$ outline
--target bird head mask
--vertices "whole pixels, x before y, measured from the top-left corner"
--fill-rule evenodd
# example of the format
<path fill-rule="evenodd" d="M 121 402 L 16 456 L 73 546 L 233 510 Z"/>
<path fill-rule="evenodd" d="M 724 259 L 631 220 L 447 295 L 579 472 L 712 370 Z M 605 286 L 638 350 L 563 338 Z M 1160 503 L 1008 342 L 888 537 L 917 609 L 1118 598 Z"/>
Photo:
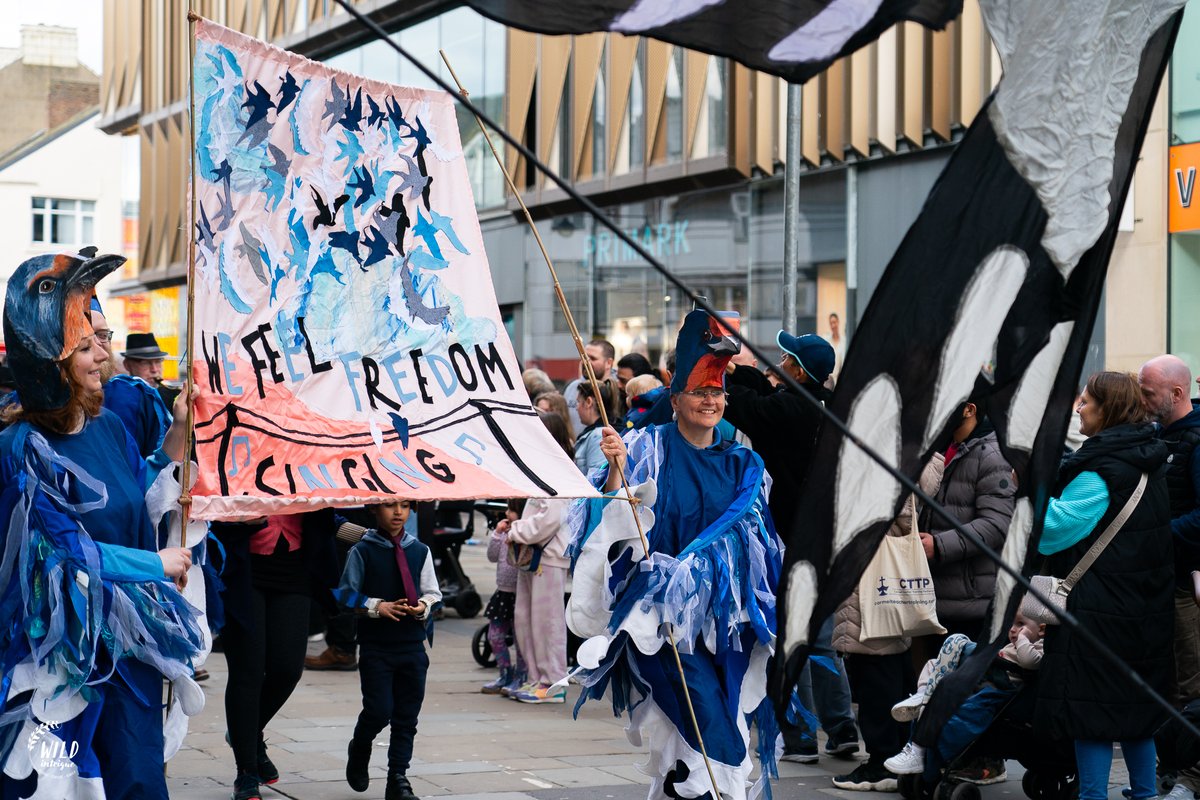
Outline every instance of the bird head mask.
<path fill-rule="evenodd" d="M 117 255 L 96 255 L 93 247 L 76 254 L 44 254 L 28 259 L 19 266 L 8 281 L 4 309 L 3 328 L 8 357 L 22 406 L 30 411 L 46 411 L 61 408 L 70 400 L 70 389 L 62 377 L 58 363 L 70 356 L 85 338 L 93 333 L 89 311 L 94 288 L 98 281 L 122 265 L 126 259 Z"/>

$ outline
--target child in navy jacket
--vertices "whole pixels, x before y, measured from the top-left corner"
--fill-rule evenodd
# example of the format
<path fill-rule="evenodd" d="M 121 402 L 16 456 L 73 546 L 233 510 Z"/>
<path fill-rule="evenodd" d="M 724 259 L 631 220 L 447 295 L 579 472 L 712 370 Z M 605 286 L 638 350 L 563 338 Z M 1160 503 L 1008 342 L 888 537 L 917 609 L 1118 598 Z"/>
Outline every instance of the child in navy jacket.
<path fill-rule="evenodd" d="M 390 722 L 391 730 L 385 800 L 416 800 L 406 774 L 410 764 L 429 663 L 424 644 L 431 633 L 430 615 L 442 599 L 429 548 L 403 530 L 411 509 L 408 500 L 399 500 L 372 507 L 379 527 L 368 530 L 349 553 L 339 588 L 339 599 L 344 605 L 361 610 L 365 615 L 357 627 L 360 648 L 359 669 L 364 704 L 348 748 L 347 781 L 354 791 L 365 792 L 369 785 L 368 770 L 372 741 Z"/>

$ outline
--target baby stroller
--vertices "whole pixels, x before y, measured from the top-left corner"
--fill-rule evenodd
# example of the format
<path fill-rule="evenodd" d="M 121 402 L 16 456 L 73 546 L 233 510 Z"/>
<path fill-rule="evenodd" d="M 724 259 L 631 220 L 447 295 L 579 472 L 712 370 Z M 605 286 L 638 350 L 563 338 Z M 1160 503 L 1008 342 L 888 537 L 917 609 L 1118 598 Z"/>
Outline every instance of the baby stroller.
<path fill-rule="evenodd" d="M 1016 760 L 1026 769 L 1021 787 L 1030 800 L 1071 800 L 1079 795 L 1073 742 L 1050 740 L 1038 733 L 1032 725 L 1034 704 L 1036 700 L 1036 673 L 1028 673 L 1030 677 L 1022 689 L 1001 703 L 995 717 L 981 734 L 946 764 L 939 767 L 929 764 L 924 774 L 900 775 L 899 790 L 904 800 L 980 800 L 980 789 L 977 785 L 946 778 L 949 773 L 976 759 L 985 757 Z M 944 736 L 949 723 L 941 731 Z"/>
<path fill-rule="evenodd" d="M 1200 763 L 1200 741 L 1177 721 L 1172 719 L 1166 722 L 1155 735 L 1156 750 L 1159 762 L 1159 769 L 1162 774 L 1162 793 L 1167 794 L 1175 784 L 1177 773 Z M 1182 710 L 1182 715 L 1195 726 L 1200 727 L 1200 700 L 1192 700 Z"/>
<path fill-rule="evenodd" d="M 430 548 L 443 597 L 443 606 L 453 608 L 461 618 L 474 618 L 482 608 L 482 601 L 473 583 L 466 574 L 461 564 L 460 555 L 462 544 L 472 538 L 474 531 L 474 501 L 433 501 L 417 503 L 418 522 L 418 538 Z"/>
<path fill-rule="evenodd" d="M 489 624 L 485 622 L 475 633 L 472 639 L 472 655 L 476 663 L 483 667 L 494 668 L 497 664 L 487 637 Z M 489 532 L 503 519 L 508 505 L 503 501 L 482 501 L 475 504 L 475 510 L 484 516 Z M 576 666 L 575 655 L 582 640 L 568 629 L 567 654 L 568 667 Z M 510 634 L 507 644 L 511 647 L 513 642 Z M 565 599 L 569 601 L 571 593 L 567 592 Z"/>

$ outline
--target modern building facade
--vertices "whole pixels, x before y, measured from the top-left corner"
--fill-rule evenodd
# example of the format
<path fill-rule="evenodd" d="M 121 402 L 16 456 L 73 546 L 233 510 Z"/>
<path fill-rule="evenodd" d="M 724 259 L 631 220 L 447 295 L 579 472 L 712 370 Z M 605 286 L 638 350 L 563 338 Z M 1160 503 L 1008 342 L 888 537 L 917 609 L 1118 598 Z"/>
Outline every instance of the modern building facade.
<path fill-rule="evenodd" d="M 505 28 L 451 2 L 359 0 L 357 8 L 374 16 L 415 58 L 449 79 L 438 53 L 443 50 L 475 101 L 681 279 L 716 306 L 741 312 L 744 330 L 755 342 L 770 343 L 782 322 L 786 84 L 726 60 L 647 40 L 614 35 L 547 37 Z M 963 15 L 941 33 L 903 24 L 802 87 L 801 188 L 795 239 L 800 259 L 796 327 L 829 335 L 830 314 L 837 314 L 844 334 L 866 310 L 875 285 L 957 141 L 1002 74 L 975 0 L 966 0 Z M 107 1 L 103 128 L 109 132 L 137 134 L 141 147 L 141 272 L 123 291 L 154 294 L 179 283 L 186 272 L 187 80 L 188 41 L 183 0 Z M 620 352 L 642 349 L 654 358 L 672 343 L 677 322 L 689 308 L 678 289 L 646 264 L 610 231 L 572 206 L 567 195 L 508 147 L 505 164 L 538 223 L 581 331 L 612 339 Z M 1090 366 L 1129 367 L 1166 348 L 1168 291 L 1166 217 L 1167 103 L 1159 102 L 1113 263 L 1109 297 L 1095 334 Z M 459 119 L 496 290 L 518 354 L 564 379 L 576 372 L 574 350 L 543 259 L 470 114 Z M 223 24 L 359 74 L 396 83 L 429 86 L 427 78 L 329 0 L 199 0 L 196 11 Z"/>

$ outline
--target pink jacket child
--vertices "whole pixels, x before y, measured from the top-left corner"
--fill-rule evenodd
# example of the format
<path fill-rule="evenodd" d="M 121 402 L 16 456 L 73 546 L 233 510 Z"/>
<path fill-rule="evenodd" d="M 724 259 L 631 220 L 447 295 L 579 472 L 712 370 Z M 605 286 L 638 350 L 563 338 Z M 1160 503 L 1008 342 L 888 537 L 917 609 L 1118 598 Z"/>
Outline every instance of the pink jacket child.
<path fill-rule="evenodd" d="M 565 703 L 566 688 L 553 686 L 567 676 L 566 650 L 565 593 L 569 562 L 565 554 L 568 534 L 565 519 L 571 500 L 533 498 L 528 501 L 520 518 L 512 522 L 502 521 L 497 528 L 507 530 L 510 542 L 542 547 L 537 572 L 518 570 L 514 623 L 518 647 L 526 661 L 529 683 L 514 695 L 517 700 L 528 703 Z"/>

